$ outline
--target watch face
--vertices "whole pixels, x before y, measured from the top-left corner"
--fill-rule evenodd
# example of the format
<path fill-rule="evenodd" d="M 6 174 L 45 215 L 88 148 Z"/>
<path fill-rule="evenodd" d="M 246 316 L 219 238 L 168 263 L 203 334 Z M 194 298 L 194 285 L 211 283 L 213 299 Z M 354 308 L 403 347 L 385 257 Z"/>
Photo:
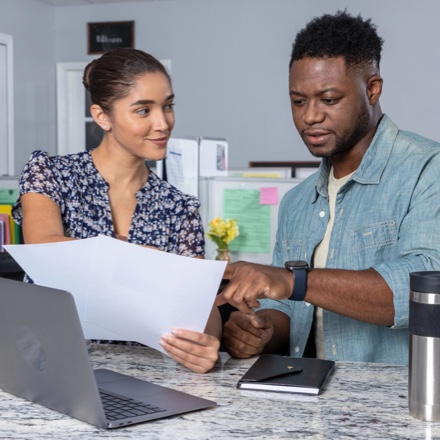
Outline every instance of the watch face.
<path fill-rule="evenodd" d="M 285 262 L 285 268 L 291 271 L 295 269 L 303 268 L 307 269 L 309 267 L 307 262 L 303 260 L 293 260 Z"/>

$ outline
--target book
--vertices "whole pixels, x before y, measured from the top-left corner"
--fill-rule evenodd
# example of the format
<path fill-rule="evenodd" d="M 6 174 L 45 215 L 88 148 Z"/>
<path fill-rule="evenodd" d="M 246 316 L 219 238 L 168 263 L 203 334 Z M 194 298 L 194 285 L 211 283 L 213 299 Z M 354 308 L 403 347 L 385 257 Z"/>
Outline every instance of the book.
<path fill-rule="evenodd" d="M 311 358 L 293 358 L 280 355 L 262 354 L 257 360 L 241 378 L 236 387 L 242 389 L 297 393 L 317 395 L 321 392 L 323 387 L 333 372 L 335 367 L 334 361 Z"/>
<path fill-rule="evenodd" d="M 10 217 L 6 214 L 1 214 L 0 212 L 0 221 L 1 219 L 3 225 L 2 228 L 2 245 L 5 244 L 11 244 L 11 236 L 10 221 Z"/>
<path fill-rule="evenodd" d="M 4 223 L 2 219 L 0 217 L 0 253 L 4 253 L 3 246 L 5 244 L 4 237 Z"/>
<path fill-rule="evenodd" d="M 0 203 L 0 216 L 5 214 L 9 217 L 8 238 L 8 242 L 5 241 L 5 244 L 22 244 L 21 227 L 15 223 L 12 217 L 12 210 L 13 204 Z"/>
<path fill-rule="evenodd" d="M 8 223 L 9 224 L 8 229 L 8 234 L 7 243 L 5 240 L 5 244 L 8 244 L 15 243 L 15 233 L 14 222 L 12 216 L 12 205 L 6 204 L 0 204 L 0 215 L 6 215 L 6 217 L 3 217 L 4 222 Z"/>

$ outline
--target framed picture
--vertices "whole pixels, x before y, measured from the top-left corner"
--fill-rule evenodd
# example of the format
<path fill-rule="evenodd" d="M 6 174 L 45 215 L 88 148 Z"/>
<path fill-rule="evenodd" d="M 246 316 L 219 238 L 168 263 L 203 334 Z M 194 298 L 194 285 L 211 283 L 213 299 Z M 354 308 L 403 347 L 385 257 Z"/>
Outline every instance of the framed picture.
<path fill-rule="evenodd" d="M 102 22 L 88 23 L 88 54 L 101 54 L 111 49 L 119 47 L 127 47 L 134 48 L 134 21 L 125 21 L 123 22 Z"/>

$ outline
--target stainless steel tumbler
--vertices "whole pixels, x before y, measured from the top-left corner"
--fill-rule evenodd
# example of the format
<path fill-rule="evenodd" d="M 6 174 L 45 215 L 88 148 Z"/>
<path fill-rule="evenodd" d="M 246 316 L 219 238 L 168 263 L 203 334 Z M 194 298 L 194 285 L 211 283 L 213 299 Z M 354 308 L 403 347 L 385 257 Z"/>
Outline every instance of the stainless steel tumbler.
<path fill-rule="evenodd" d="M 440 421 L 440 271 L 429 271 L 425 272 L 414 272 L 410 274 L 409 332 L 409 362 L 408 395 L 409 413 L 414 417 L 420 420 L 433 422 Z"/>

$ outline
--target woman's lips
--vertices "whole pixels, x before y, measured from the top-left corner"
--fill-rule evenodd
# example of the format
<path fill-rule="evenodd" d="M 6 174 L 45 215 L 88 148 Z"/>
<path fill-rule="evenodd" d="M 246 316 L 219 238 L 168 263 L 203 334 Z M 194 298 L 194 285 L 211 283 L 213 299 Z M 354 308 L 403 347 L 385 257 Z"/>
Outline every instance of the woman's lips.
<path fill-rule="evenodd" d="M 151 142 L 156 145 L 161 147 L 166 146 L 168 141 L 168 137 L 160 137 L 162 138 L 151 139 L 147 139 Z"/>

